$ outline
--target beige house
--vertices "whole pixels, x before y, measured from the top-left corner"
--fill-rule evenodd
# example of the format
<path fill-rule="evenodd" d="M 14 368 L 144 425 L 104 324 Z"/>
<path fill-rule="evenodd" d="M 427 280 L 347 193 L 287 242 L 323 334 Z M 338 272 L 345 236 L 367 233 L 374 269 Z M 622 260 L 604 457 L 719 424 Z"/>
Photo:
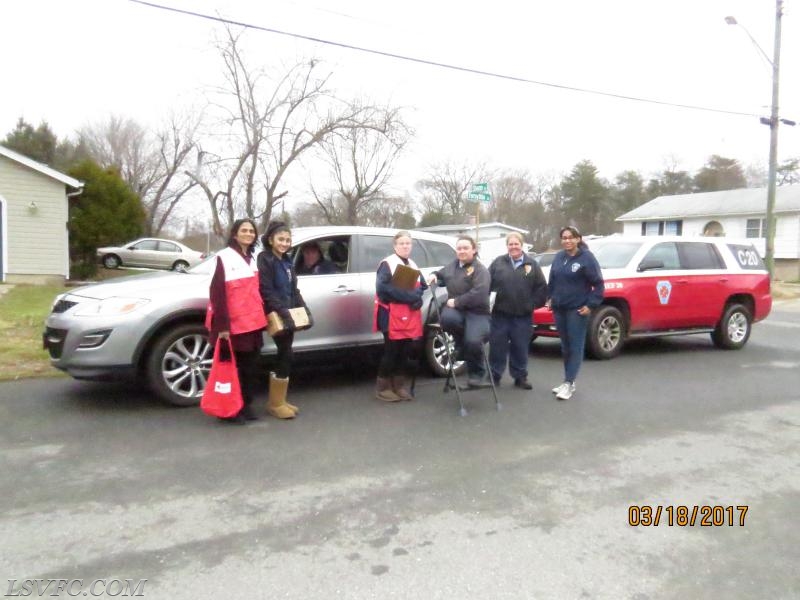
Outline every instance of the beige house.
<path fill-rule="evenodd" d="M 83 183 L 0 145 L 0 281 L 8 283 L 62 283 L 69 277 L 68 216 L 68 198 L 81 192 Z"/>

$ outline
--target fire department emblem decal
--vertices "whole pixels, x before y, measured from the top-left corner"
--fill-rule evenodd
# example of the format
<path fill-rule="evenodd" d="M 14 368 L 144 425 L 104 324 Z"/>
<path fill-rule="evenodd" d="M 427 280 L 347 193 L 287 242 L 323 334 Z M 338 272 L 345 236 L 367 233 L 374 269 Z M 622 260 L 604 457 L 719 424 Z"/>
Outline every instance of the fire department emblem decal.
<path fill-rule="evenodd" d="M 661 305 L 666 305 L 668 304 L 671 292 L 671 283 L 668 281 L 658 281 L 656 287 L 659 299 Z"/>

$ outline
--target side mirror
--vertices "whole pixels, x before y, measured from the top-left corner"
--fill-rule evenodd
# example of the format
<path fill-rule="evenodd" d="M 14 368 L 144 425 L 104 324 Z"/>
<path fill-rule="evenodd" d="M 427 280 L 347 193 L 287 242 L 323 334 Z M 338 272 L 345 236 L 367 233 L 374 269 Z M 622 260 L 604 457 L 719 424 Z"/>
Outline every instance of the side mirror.
<path fill-rule="evenodd" d="M 645 259 L 638 265 L 637 270 L 639 272 L 648 271 L 646 270 L 663 269 L 665 264 L 661 260 L 649 259 Z"/>

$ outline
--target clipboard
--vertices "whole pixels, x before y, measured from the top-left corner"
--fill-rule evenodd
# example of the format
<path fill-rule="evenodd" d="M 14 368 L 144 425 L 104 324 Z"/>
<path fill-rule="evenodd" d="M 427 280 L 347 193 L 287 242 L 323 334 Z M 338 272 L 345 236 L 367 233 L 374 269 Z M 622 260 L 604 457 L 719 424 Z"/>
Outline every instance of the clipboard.
<path fill-rule="evenodd" d="M 418 270 L 402 264 L 398 264 L 394 271 L 391 282 L 394 286 L 404 290 L 413 290 L 417 285 L 421 272 Z"/>

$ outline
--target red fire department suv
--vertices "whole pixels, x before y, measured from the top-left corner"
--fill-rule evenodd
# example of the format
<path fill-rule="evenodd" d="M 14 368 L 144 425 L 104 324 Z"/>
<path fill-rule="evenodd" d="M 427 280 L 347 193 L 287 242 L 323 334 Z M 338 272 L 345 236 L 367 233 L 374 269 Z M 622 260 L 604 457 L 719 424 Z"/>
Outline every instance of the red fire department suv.
<path fill-rule="evenodd" d="M 752 324 L 767 317 L 772 307 L 769 275 L 757 251 L 749 242 L 718 238 L 690 238 L 673 236 L 631 237 L 614 235 L 609 237 L 590 241 L 589 246 L 601 266 L 605 282 L 605 297 L 602 305 L 592 311 L 587 336 L 587 353 L 594 358 L 607 359 L 618 355 L 626 340 L 639 337 L 702 333 L 710 333 L 715 346 L 728 349 L 741 349 L 749 338 Z M 534 311 L 534 336 L 558 337 L 551 310 L 544 308 Z"/>

